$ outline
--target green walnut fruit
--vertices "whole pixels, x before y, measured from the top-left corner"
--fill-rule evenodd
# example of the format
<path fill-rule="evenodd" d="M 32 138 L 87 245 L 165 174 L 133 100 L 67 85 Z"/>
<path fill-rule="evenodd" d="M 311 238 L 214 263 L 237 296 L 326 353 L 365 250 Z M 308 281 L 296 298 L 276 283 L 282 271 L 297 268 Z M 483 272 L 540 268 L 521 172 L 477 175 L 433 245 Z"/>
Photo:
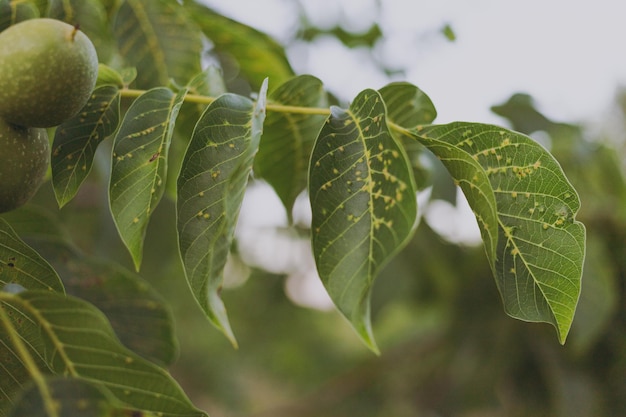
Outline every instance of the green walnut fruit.
<path fill-rule="evenodd" d="M 0 213 L 15 209 L 26 203 L 35 193 L 43 181 L 50 161 L 50 154 L 48 137 L 46 129 L 40 128 L 30 128 L 14 125 L 0 119 Z"/>
<path fill-rule="evenodd" d="M 38 18 L 24 21 L 14 25 L 0 33 L 0 116 L 10 123 L 22 126 L 37 127 L 48 127 L 57 126 L 78 113 L 87 102 L 95 86 L 98 70 L 98 59 L 94 45 L 86 35 L 77 28 L 61 21 L 47 18 Z"/>

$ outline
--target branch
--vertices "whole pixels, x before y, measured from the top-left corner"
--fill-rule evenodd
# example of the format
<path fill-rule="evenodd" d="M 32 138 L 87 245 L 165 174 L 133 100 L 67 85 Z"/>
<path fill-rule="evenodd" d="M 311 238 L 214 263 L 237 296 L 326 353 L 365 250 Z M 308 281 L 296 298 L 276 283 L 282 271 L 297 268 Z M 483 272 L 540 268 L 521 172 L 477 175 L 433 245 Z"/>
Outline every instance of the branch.
<path fill-rule="evenodd" d="M 282 113 L 298 114 L 321 115 L 329 115 L 331 111 L 327 108 L 317 108 L 292 106 L 268 103 L 266 107 L 267 110 Z M 212 97 L 194 94 L 186 94 L 184 101 L 187 102 L 201 104 L 210 104 L 217 99 L 216 97 Z M 120 92 L 122 98 L 137 98 L 146 92 L 146 90 L 132 89 L 122 89 Z"/>

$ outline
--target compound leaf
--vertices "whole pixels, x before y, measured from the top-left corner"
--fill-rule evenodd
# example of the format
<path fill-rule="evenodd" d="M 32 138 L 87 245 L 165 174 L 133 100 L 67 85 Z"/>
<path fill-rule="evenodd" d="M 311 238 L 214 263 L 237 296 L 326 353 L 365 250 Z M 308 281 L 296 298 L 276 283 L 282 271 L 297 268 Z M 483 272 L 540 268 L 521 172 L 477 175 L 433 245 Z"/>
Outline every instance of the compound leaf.
<path fill-rule="evenodd" d="M 47 368 L 41 372 L 83 379 L 107 390 L 127 407 L 157 413 L 164 416 L 206 416 L 194 407 L 174 379 L 163 369 L 139 356 L 121 345 L 103 313 L 90 304 L 80 299 L 55 293 L 36 291 L 27 291 L 16 295 L 0 293 L 0 308 L 4 309 L 12 324 L 7 331 L 17 331 L 32 355 L 45 363 Z M 5 349 L 12 350 L 0 332 L 0 355 Z"/>

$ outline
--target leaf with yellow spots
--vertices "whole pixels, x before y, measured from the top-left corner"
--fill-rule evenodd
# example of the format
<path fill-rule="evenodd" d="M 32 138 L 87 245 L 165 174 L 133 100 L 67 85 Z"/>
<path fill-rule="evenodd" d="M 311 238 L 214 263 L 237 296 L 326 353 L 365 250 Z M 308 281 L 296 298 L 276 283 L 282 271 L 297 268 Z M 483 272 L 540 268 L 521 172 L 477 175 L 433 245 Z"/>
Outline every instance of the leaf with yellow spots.
<path fill-rule="evenodd" d="M 585 227 L 574 218 L 580 207 L 578 195 L 567 179 L 560 166 L 551 154 L 527 136 L 498 127 L 484 124 L 459 122 L 446 125 L 425 127 L 411 131 L 417 139 L 439 157 L 462 188 L 477 217 L 490 261 L 506 312 L 513 317 L 527 321 L 551 323 L 555 328 L 560 342 L 564 343 L 572 323 L 579 296 L 585 249 Z"/>
<path fill-rule="evenodd" d="M 162 197 L 167 176 L 167 160 L 176 118 L 187 91 L 183 89 L 176 95 L 169 89 L 160 87 L 148 91 L 135 100 L 128 110 L 116 135 L 112 156 L 112 169 L 109 187 L 109 197 L 111 212 L 121 238 L 128 249 L 138 271 L 142 259 L 145 234 L 149 219 Z"/>
<path fill-rule="evenodd" d="M 65 291 L 63 284 L 57 273 L 49 263 L 36 251 L 24 242 L 20 238 L 6 220 L 0 217 L 0 291 L 7 285 L 14 285 L 21 289 L 32 290 L 44 290 L 64 293 Z"/>
<path fill-rule="evenodd" d="M 113 134 L 119 125 L 120 113 L 120 92 L 116 86 L 105 85 L 95 89 L 90 98 L 82 110 L 74 117 L 65 122 L 56 129 L 52 149 L 51 162 L 53 187 L 58 204 L 62 207 L 74 198 L 80 187 L 91 170 L 96 149 L 106 138 Z"/>
<path fill-rule="evenodd" d="M 236 340 L 229 323 L 225 308 L 220 296 L 225 263 L 233 241 L 235 228 L 255 156 L 258 149 L 265 117 L 266 82 L 261 90 L 256 104 L 244 97 L 232 94 L 224 94 L 208 106 L 197 123 L 183 161 L 177 184 L 177 226 L 180 251 L 186 277 L 195 299 L 214 325 L 236 346 Z"/>
<path fill-rule="evenodd" d="M 342 314 L 350 321 L 361 338 L 372 350 L 377 351 L 370 323 L 370 296 L 373 282 L 383 266 L 407 243 L 413 233 L 416 220 L 416 189 L 410 166 L 403 148 L 391 134 L 387 126 L 385 105 L 379 92 L 367 89 L 358 95 L 348 110 L 333 107 L 330 115 L 320 133 L 313 150 L 309 175 L 309 189 L 312 211 L 312 244 L 318 272 L 329 294 Z"/>
<path fill-rule="evenodd" d="M 263 137 L 261 141 L 258 154 L 255 159 L 254 174 L 264 179 L 272 186 L 284 205 L 290 220 L 294 203 L 299 194 L 306 189 L 307 183 L 308 165 L 313 144 L 327 116 L 321 115 L 309 115 L 284 112 L 273 112 L 268 114 L 265 124 Z M 295 78 L 280 86 L 267 98 L 271 103 L 291 106 L 308 107 L 328 107 L 327 96 L 320 79 L 307 75 L 303 75 Z"/>
<path fill-rule="evenodd" d="M 387 108 L 388 121 L 405 129 L 411 129 L 421 125 L 432 123 L 438 114 L 428 95 L 416 86 L 406 82 L 392 82 L 379 90 Z M 399 129 L 391 129 L 392 134 L 396 135 L 403 145 L 413 169 L 414 176 L 419 191 L 433 185 L 432 193 L 436 196 L 446 192 L 450 185 L 445 176 L 433 171 L 439 168 L 439 164 L 427 163 L 427 158 L 433 158 L 431 154 L 419 143 Z"/>
<path fill-rule="evenodd" d="M 92 305 L 77 298 L 60 294 L 40 291 L 27 291 L 17 294 L 0 293 L 0 308 L 5 312 L 0 315 L 0 357 L 7 359 L 0 370 L 0 387 L 6 381 L 19 381 L 22 385 L 28 382 L 31 364 L 26 362 L 25 355 L 32 357 L 40 372 L 45 375 L 49 374 L 86 380 L 103 391 L 109 393 L 126 407 L 149 412 L 156 412 L 164 416 L 206 416 L 194 407 L 176 382 L 167 371 L 135 354 L 120 343 L 103 313 Z M 0 405 L 0 414 L 4 414 L 4 408 L 12 403 L 11 398 L 3 398 L 5 390 L 0 390 Z M 24 349 L 15 348 L 17 338 L 24 345 Z"/>
<path fill-rule="evenodd" d="M 151 88 L 157 86 L 167 85 L 171 78 L 180 84 L 184 84 L 201 71 L 200 57 L 203 48 L 201 32 L 191 19 L 183 6 L 175 1 L 153 0 L 125 0 L 120 6 L 116 14 L 113 31 L 118 44 L 118 50 L 128 65 L 136 67 L 138 76 L 136 82 L 138 88 Z"/>

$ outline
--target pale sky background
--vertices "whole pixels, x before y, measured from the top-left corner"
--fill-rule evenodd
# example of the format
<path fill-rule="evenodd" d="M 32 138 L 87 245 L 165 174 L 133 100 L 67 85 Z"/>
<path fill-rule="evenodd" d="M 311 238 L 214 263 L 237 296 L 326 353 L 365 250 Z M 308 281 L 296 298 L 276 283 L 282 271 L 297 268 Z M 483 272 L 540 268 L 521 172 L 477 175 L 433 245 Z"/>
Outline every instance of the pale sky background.
<path fill-rule="evenodd" d="M 406 71 L 405 75 L 397 78 L 417 85 L 431 97 L 439 113 L 436 124 L 457 120 L 502 124 L 506 122 L 489 111 L 490 106 L 504 102 L 516 91 L 532 94 L 541 112 L 558 121 L 585 123 L 598 129 L 606 121 L 617 86 L 626 86 L 626 0 L 358 0 L 299 0 L 311 22 L 320 27 L 332 27 L 339 23 L 347 29 L 364 31 L 377 20 L 385 37 L 375 48 L 376 57 Z M 288 296 L 299 305 L 322 309 L 334 308 L 316 275 L 309 242 L 276 229 L 286 225 L 286 216 L 280 202 L 267 185 L 257 183 L 247 195 L 242 210 L 238 232 L 239 249 L 246 263 L 288 275 L 285 286 Z M 333 38 L 321 38 L 312 43 L 288 45 L 287 53 L 296 72 L 315 75 L 340 99 L 348 101 L 365 88 L 379 88 L 392 80 L 374 64 L 367 50 L 349 50 Z M 269 34 L 282 43 L 288 42 L 298 27 L 297 2 L 292 0 L 203 0 L 215 10 Z M 422 214 L 431 227 L 446 239 L 467 245 L 482 244 L 475 219 L 461 193 L 457 208 L 442 200 L 420 204 Z M 310 210 L 306 198 L 302 198 L 294 214 L 304 224 L 310 224 Z M 446 24 L 451 26 L 457 38 L 454 42 L 447 41 L 441 31 Z"/>
<path fill-rule="evenodd" d="M 597 121 L 607 109 L 618 83 L 626 84 L 626 2 L 622 0 L 369 0 L 301 0 L 311 21 L 320 26 L 332 26 L 338 22 L 354 30 L 366 30 L 373 19 L 378 21 L 386 37 L 375 50 L 387 61 L 408 71 L 402 79 L 413 83 L 429 94 L 439 112 L 438 122 L 443 123 L 456 120 L 503 123 L 488 110 L 490 106 L 504 101 L 514 92 L 523 91 L 533 95 L 541 109 L 550 116 L 565 121 Z M 298 73 L 309 73 L 319 77 L 331 91 L 348 100 L 364 88 L 379 88 L 390 80 L 365 59 L 363 50 L 350 51 L 333 39 L 321 39 L 305 48 L 297 45 L 288 49 L 292 63 Z M 288 39 L 298 25 L 296 0 L 204 0 L 214 9 L 272 35 L 280 42 Z M 439 32 L 445 24 L 450 24 L 457 36 L 456 42 L 448 42 Z M 380 3 L 380 14 L 373 6 Z"/>

